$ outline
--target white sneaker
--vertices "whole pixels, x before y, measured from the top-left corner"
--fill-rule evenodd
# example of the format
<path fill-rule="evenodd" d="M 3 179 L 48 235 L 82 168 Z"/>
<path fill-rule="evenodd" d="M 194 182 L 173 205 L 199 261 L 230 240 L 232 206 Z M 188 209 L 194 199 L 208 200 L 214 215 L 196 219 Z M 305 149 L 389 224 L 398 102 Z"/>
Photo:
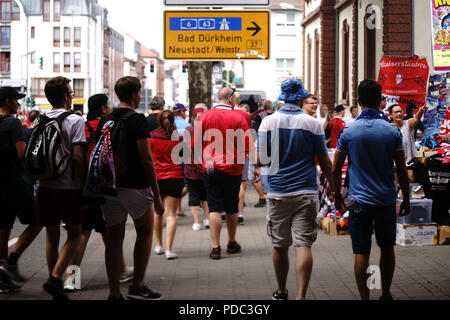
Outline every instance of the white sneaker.
<path fill-rule="evenodd" d="M 121 272 L 120 275 L 120 283 L 125 283 L 133 279 L 134 273 L 134 268 L 132 267 L 126 267 L 125 271 Z"/>
<path fill-rule="evenodd" d="M 76 290 L 74 283 L 74 278 L 71 277 L 67 277 L 64 283 L 64 291 L 69 292 L 75 292 Z"/>
<path fill-rule="evenodd" d="M 209 220 L 208 219 L 204 219 L 203 222 L 204 227 L 208 229 L 209 229 L 210 225 L 209 224 Z"/>
<path fill-rule="evenodd" d="M 154 249 L 155 253 L 159 255 L 164 254 L 164 248 L 163 250 L 162 246 L 160 246 L 156 245 Z"/>
<path fill-rule="evenodd" d="M 200 224 L 196 224 L 194 223 L 192 227 L 193 230 L 196 231 L 200 231 L 201 229 L 201 225 Z"/>
<path fill-rule="evenodd" d="M 168 260 L 172 260 L 178 258 L 178 256 L 172 251 L 165 251 L 165 255 Z"/>

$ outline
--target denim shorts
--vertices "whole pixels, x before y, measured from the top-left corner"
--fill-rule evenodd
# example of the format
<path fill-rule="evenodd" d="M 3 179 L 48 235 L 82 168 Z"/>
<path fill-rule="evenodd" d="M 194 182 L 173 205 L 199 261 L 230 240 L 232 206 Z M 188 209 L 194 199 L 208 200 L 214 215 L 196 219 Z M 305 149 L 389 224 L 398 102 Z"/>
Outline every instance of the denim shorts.
<path fill-rule="evenodd" d="M 382 207 L 356 203 L 349 208 L 350 213 L 349 222 L 349 228 L 351 236 L 353 252 L 355 254 L 369 255 L 371 250 L 372 238 L 372 234 L 375 233 L 377 244 L 380 248 L 390 248 L 395 246 L 396 240 L 396 228 L 397 218 L 395 205 Z"/>

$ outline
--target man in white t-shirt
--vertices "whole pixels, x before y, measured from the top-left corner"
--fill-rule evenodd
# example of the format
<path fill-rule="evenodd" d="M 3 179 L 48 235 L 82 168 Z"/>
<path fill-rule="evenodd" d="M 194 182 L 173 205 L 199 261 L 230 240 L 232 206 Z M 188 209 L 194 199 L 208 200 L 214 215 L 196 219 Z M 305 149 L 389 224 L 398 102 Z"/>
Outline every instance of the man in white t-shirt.
<path fill-rule="evenodd" d="M 57 178 L 39 182 L 37 193 L 37 211 L 39 224 L 46 227 L 47 235 L 47 245 L 46 254 L 49 276 L 43 287 L 45 291 L 52 295 L 54 300 L 69 300 L 64 291 L 62 277 L 69 263 L 69 259 L 74 253 L 79 244 L 82 228 L 82 213 L 81 206 L 82 192 L 85 179 L 85 169 L 82 148 L 86 141 L 83 118 L 71 113 L 62 122 L 62 147 L 71 159 L 65 172 Z M 48 81 L 45 87 L 45 94 L 53 109 L 46 114 L 50 118 L 57 118 L 72 108 L 73 93 L 69 79 L 62 77 L 56 77 Z M 60 228 L 61 221 L 66 224 L 68 236 L 62 249 L 59 253 Z"/>
<path fill-rule="evenodd" d="M 346 125 L 348 125 L 352 123 L 357 119 L 359 115 L 359 111 L 357 106 L 352 106 L 351 105 L 350 110 L 351 115 L 348 117 L 344 118 L 344 120 L 346 123 Z"/>

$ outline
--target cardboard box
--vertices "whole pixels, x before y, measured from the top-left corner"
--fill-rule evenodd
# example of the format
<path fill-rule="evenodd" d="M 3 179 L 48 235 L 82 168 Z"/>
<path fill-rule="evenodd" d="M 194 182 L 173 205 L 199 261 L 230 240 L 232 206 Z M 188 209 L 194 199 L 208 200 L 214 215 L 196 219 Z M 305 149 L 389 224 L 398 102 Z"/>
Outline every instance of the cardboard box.
<path fill-rule="evenodd" d="M 326 235 L 327 234 L 331 236 L 342 235 L 350 235 L 349 230 L 342 230 L 338 225 L 337 227 L 336 222 L 333 218 L 326 217 L 325 218 L 321 220 L 321 223 L 322 229 Z"/>
<path fill-rule="evenodd" d="M 440 245 L 450 245 L 450 226 L 438 226 L 437 229 L 437 238 L 438 236 L 437 244 Z"/>
<path fill-rule="evenodd" d="M 430 224 L 416 225 L 407 225 L 397 224 L 397 230 L 396 243 L 401 246 L 420 246 L 437 245 L 437 225 L 434 223 Z"/>

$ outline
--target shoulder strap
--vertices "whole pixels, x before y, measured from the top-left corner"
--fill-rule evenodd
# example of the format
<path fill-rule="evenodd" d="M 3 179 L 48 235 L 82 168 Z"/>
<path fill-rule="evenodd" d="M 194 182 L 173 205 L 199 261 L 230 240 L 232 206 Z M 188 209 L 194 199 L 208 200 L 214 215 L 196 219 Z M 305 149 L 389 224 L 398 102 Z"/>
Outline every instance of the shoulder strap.
<path fill-rule="evenodd" d="M 72 114 L 71 112 L 65 112 L 63 113 L 59 116 L 56 118 L 56 121 L 60 122 Z"/>
<path fill-rule="evenodd" d="M 86 121 L 86 125 L 91 135 L 95 133 L 94 129 L 92 127 L 89 123 L 89 121 Z"/>

